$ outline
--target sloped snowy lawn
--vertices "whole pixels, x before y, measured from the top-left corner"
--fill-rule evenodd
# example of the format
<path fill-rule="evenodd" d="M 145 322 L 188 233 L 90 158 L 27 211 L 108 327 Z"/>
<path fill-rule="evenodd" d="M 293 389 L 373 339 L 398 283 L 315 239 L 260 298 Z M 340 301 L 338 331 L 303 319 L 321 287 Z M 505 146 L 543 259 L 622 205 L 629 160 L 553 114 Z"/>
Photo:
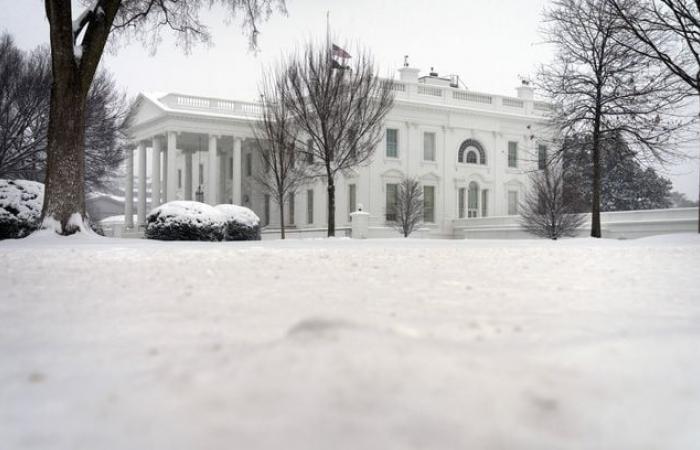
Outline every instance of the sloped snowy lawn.
<path fill-rule="evenodd" d="M 630 241 L 430 241 L 404 240 L 362 241 L 338 240 L 201 243 L 177 243 L 41 236 L 0 244 L 0 449 L 405 449 L 695 449 L 700 439 L 700 240 L 695 234 Z"/>

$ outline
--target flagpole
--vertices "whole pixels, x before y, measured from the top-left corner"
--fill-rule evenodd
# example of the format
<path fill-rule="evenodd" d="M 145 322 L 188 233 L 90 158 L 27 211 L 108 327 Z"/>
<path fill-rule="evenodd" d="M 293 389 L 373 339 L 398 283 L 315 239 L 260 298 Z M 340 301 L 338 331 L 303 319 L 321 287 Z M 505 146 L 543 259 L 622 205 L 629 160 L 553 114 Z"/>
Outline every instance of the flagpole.
<path fill-rule="evenodd" d="M 332 67 L 331 63 L 332 55 L 331 45 L 330 26 L 330 10 L 327 10 L 326 17 L 327 21 L 326 26 L 327 24 L 327 49 L 328 67 L 330 68 Z"/>

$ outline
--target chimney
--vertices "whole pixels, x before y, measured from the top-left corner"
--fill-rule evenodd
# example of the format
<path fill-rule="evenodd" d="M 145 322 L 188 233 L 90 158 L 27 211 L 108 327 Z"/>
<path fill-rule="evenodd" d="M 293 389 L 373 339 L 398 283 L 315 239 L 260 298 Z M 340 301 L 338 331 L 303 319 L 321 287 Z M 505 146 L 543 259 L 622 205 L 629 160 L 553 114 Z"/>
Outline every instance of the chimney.
<path fill-rule="evenodd" d="M 408 55 L 404 55 L 404 63 L 403 67 L 399 71 L 400 77 L 400 81 L 404 82 L 417 83 L 418 79 L 419 69 L 417 68 L 413 68 L 409 67 L 408 59 Z"/>
<path fill-rule="evenodd" d="M 517 93 L 517 97 L 524 100 L 534 100 L 534 89 L 531 85 L 530 81 L 526 79 L 522 79 L 520 86 L 516 88 Z"/>

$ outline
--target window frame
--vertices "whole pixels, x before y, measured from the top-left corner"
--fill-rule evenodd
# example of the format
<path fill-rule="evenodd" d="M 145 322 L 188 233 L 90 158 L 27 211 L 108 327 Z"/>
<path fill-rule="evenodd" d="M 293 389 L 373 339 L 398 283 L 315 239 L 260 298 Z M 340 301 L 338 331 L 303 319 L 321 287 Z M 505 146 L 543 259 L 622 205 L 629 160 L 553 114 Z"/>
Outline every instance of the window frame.
<path fill-rule="evenodd" d="M 385 183 L 385 221 L 390 223 L 396 222 L 398 218 L 396 210 L 398 203 L 398 191 L 399 183 Z M 393 191 L 393 199 L 390 199 L 390 190 Z"/>
<path fill-rule="evenodd" d="M 517 215 L 518 213 L 519 191 L 510 189 L 507 192 L 507 215 L 512 216 Z M 510 202 L 512 197 L 514 199 L 514 203 Z"/>
<path fill-rule="evenodd" d="M 436 187 L 433 185 L 423 185 L 423 222 L 428 223 L 434 224 L 436 221 Z M 428 205 L 428 201 L 427 190 L 431 191 L 430 201 L 431 205 Z"/>
<path fill-rule="evenodd" d="M 385 135 L 385 158 L 398 159 L 399 157 L 399 128 L 386 128 Z M 390 154 L 390 141 L 389 137 L 391 131 L 395 138 L 393 142 L 393 147 L 392 154 Z"/>
<path fill-rule="evenodd" d="M 433 131 L 424 131 L 423 136 L 423 161 L 432 162 L 436 162 L 437 140 L 437 133 Z M 432 144 L 430 149 L 427 145 L 428 141 L 427 140 L 428 136 L 432 136 Z M 432 156 L 431 158 L 425 157 L 429 151 Z"/>
<path fill-rule="evenodd" d="M 518 169 L 518 141 L 508 141 L 508 153 L 507 157 L 508 159 L 507 163 L 508 168 L 514 169 Z"/>

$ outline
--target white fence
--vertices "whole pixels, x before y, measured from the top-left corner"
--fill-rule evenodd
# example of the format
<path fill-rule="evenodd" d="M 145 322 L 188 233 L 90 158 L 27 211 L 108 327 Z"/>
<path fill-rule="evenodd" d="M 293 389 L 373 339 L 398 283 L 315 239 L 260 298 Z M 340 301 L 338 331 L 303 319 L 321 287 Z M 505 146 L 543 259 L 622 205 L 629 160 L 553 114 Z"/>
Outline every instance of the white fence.
<path fill-rule="evenodd" d="M 627 239 L 662 234 L 689 232 L 697 232 L 698 222 L 698 208 L 673 208 L 667 209 L 624 211 L 601 213 L 601 225 L 603 237 L 610 238 Z M 525 233 L 519 224 L 519 216 L 501 216 L 495 217 L 463 219 L 453 220 L 454 238 L 478 238 L 489 239 L 532 238 L 533 236 Z M 578 235 L 585 236 L 590 233 L 590 215 Z"/>

